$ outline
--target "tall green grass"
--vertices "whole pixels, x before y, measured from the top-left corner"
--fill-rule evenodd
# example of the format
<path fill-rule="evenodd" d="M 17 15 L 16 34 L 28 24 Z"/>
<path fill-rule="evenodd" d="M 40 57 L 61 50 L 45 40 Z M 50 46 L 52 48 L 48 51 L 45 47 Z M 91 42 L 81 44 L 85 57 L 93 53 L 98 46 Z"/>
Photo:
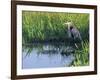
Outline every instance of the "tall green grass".
<path fill-rule="evenodd" d="M 22 14 L 22 35 L 23 35 L 22 37 L 23 43 L 31 43 L 33 41 L 42 40 L 57 39 L 66 39 L 67 37 L 67 30 L 65 26 L 63 25 L 65 22 L 72 21 L 79 30 L 81 34 L 83 39 L 87 39 L 88 41 L 88 32 L 89 28 L 88 30 L 89 22 L 89 14 L 81 13 L 63 13 L 59 12 L 61 13 L 53 12 L 35 12 L 27 11 L 23 11 Z"/>
<path fill-rule="evenodd" d="M 88 41 L 84 41 L 83 40 L 81 49 L 75 50 L 74 57 L 75 55 L 75 59 L 72 63 L 71 66 L 88 66 L 89 64 L 89 42 Z"/>

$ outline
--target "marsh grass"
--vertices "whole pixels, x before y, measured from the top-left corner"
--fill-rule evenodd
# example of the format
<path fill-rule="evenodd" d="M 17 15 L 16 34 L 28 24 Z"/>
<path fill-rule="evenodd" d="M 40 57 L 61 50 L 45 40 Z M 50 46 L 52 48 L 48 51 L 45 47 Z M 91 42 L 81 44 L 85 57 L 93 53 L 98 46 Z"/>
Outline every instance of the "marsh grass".
<path fill-rule="evenodd" d="M 22 14 L 22 35 L 23 35 L 22 37 L 23 43 L 30 43 L 34 41 L 40 41 L 51 40 L 49 39 L 54 40 L 62 40 L 60 39 L 64 40 L 67 39 L 67 29 L 63 24 L 66 22 L 70 21 L 74 22 L 75 25 L 79 30 L 81 34 L 83 39 L 87 39 L 88 37 L 88 32 L 89 28 L 88 30 L 89 22 L 89 14 L 75 13 L 60 13 L 54 12 L 56 13 L 50 12 L 37 12 L 23 11 Z"/>
<path fill-rule="evenodd" d="M 75 59 L 72 63 L 71 66 L 88 66 L 89 64 L 89 42 L 88 41 L 84 41 L 81 43 L 82 45 L 81 49 L 79 49 L 75 50 L 74 57 L 75 55 Z"/>

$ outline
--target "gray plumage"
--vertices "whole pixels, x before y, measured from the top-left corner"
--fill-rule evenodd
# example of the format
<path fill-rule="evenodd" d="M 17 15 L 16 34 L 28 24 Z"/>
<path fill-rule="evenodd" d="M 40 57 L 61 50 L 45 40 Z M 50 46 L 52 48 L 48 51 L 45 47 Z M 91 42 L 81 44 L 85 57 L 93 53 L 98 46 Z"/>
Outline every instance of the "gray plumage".
<path fill-rule="evenodd" d="M 73 38 L 74 40 L 77 39 L 82 40 L 79 30 L 76 28 L 72 22 L 68 22 L 64 24 L 68 27 L 68 31 L 66 32 L 68 32 L 68 36 L 69 38 Z"/>

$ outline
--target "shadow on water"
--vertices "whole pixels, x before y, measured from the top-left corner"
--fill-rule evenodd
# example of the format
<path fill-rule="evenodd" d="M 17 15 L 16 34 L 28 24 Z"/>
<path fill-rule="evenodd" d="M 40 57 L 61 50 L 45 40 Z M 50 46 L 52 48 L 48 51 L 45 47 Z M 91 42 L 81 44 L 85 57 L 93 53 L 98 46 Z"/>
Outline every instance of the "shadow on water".
<path fill-rule="evenodd" d="M 23 45 L 22 54 L 23 52 L 22 57 L 23 57 L 22 64 L 23 62 L 22 68 L 24 69 L 28 68 L 26 69 L 31 68 L 47 68 L 51 67 L 49 68 L 54 67 L 63 67 L 67 66 L 68 67 L 72 62 L 75 58 L 74 58 L 73 54 L 75 50 L 74 47 L 70 46 L 68 46 L 70 45 L 62 42 L 60 43 L 39 43 L 27 44 Z"/>

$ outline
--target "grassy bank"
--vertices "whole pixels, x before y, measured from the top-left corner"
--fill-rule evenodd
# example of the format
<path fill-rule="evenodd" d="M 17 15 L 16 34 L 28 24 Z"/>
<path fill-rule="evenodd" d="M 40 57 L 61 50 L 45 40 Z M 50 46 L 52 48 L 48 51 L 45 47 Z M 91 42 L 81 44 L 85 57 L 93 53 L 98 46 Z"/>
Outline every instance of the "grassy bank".
<path fill-rule="evenodd" d="M 71 66 L 88 66 L 89 64 L 89 42 L 88 41 L 84 41 L 83 40 L 81 49 L 75 50 L 74 57 L 75 55 L 75 59 L 72 63 Z"/>

